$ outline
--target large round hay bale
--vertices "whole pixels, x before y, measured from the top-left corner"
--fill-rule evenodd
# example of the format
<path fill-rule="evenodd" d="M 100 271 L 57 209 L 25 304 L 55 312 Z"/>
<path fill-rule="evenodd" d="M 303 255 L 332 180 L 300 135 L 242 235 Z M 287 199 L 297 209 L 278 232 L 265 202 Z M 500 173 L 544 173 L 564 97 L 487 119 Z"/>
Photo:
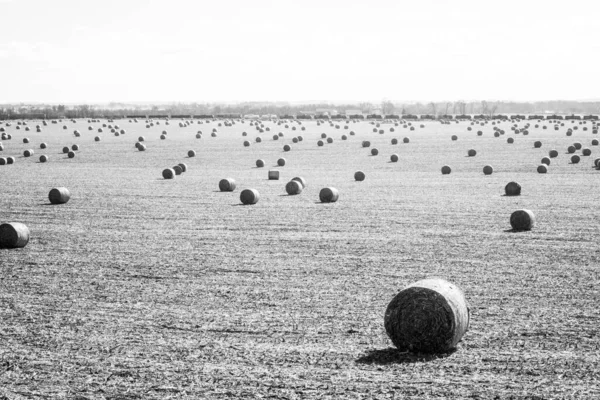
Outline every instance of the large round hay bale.
<path fill-rule="evenodd" d="M 343 140 L 347 140 L 348 139 L 347 135 L 342 135 L 341 138 Z"/>
<path fill-rule="evenodd" d="M 258 202 L 259 198 L 259 193 L 257 190 L 253 189 L 244 189 L 240 194 L 240 199 L 243 204 L 248 205 L 256 204 Z"/>
<path fill-rule="evenodd" d="M 550 158 L 554 158 L 558 157 L 558 151 L 556 150 L 550 150 L 549 152 L 549 156 Z"/>
<path fill-rule="evenodd" d="M 541 159 L 541 163 L 549 166 L 551 162 L 549 157 L 544 157 Z"/>
<path fill-rule="evenodd" d="M 451 139 L 452 141 L 456 141 L 458 139 L 457 135 L 452 135 Z"/>
<path fill-rule="evenodd" d="M 572 145 L 574 146 L 576 150 L 581 150 L 582 146 L 583 145 L 579 142 L 576 142 Z"/>
<path fill-rule="evenodd" d="M 371 148 L 371 155 L 373 156 L 377 156 L 378 154 L 379 153 L 377 148 L 373 148 L 372 150 Z"/>
<path fill-rule="evenodd" d="M 0 248 L 23 248 L 28 244 L 30 236 L 30 232 L 28 228 L 25 224 L 16 222 L 10 223 L 4 223 L 0 225 Z"/>
<path fill-rule="evenodd" d="M 243 144 L 244 147 L 248 147 L 250 146 L 250 142 L 248 141 L 244 141 Z"/>
<path fill-rule="evenodd" d="M 48 157 L 45 155 L 41 155 L 39 159 L 40 162 L 43 163 L 47 162 L 48 161 Z"/>
<path fill-rule="evenodd" d="M 298 139 L 299 138 L 295 137 L 293 138 L 292 139 L 293 144 L 294 143 L 298 143 Z"/>
<path fill-rule="evenodd" d="M 521 186 L 518 182 L 510 181 L 505 187 L 505 192 L 506 196 L 517 196 L 521 194 Z"/>
<path fill-rule="evenodd" d="M 256 167 L 260 168 L 264 167 L 265 163 L 264 164 L 264 160 L 260 159 L 259 158 L 256 162 Z"/>
<path fill-rule="evenodd" d="M 184 172 L 182 167 L 180 165 L 176 165 L 172 168 L 176 175 L 180 175 Z"/>
<path fill-rule="evenodd" d="M 174 179 L 176 175 L 175 171 L 174 170 L 170 168 L 167 168 L 162 171 L 162 175 L 164 179 Z"/>
<path fill-rule="evenodd" d="M 410 140 L 408 137 L 404 137 L 403 139 L 403 143 L 407 144 L 408 142 L 409 144 Z"/>
<path fill-rule="evenodd" d="M 65 154 L 69 153 L 70 150 L 69 147 L 65 146 L 64 148 L 63 146 L 62 152 Z"/>
<path fill-rule="evenodd" d="M 197 133 L 196 136 L 197 139 L 201 139 L 202 135 L 201 133 Z"/>
<path fill-rule="evenodd" d="M 534 144 L 534 148 L 541 148 L 542 146 L 542 142 L 540 141 L 535 141 Z"/>
<path fill-rule="evenodd" d="M 398 349 L 404 351 L 431 353 L 443 353 L 454 349 L 469 327 L 470 311 L 464 295 L 460 289 L 451 283 L 441 279 L 426 279 L 414 283 L 406 287 L 395 296 L 387 307 L 384 317 L 384 324 L 387 334 Z"/>
<path fill-rule="evenodd" d="M 280 158 L 279 160 L 278 158 L 277 165 L 281 167 L 285 166 L 286 162 L 286 159 L 284 158 Z"/>
<path fill-rule="evenodd" d="M 140 152 L 143 151 L 147 150 L 146 149 L 146 145 L 140 143 L 137 147 Z"/>
<path fill-rule="evenodd" d="M 0 165 L 6 165 L 7 163 L 7 162 L 6 158 L 0 157 Z"/>
<path fill-rule="evenodd" d="M 571 156 L 571 162 L 572 164 L 576 164 L 580 162 L 580 156 L 578 155 L 575 155 Z"/>
<path fill-rule="evenodd" d="M 24 151 L 24 157 L 30 157 L 34 155 L 34 151 L 31 149 L 29 149 Z"/>
<path fill-rule="evenodd" d="M 139 142 L 141 142 L 145 141 L 145 138 L 142 136 L 141 135 L 138 139 Z"/>
<path fill-rule="evenodd" d="M 102 139 L 98 136 L 97 136 L 93 139 L 97 142 L 98 142 Z"/>
<path fill-rule="evenodd" d="M 398 140 L 397 138 L 393 138 L 392 140 L 391 138 L 391 143 L 392 145 L 396 145 L 398 144 Z"/>
<path fill-rule="evenodd" d="M 333 142 L 333 138 L 329 137 L 326 139 L 328 144 L 334 143 Z"/>
<path fill-rule="evenodd" d="M 590 156 L 591 154 L 591 150 L 588 148 L 583 148 L 582 151 L 582 155 L 585 156 Z"/>
<path fill-rule="evenodd" d="M 322 139 L 326 139 L 327 137 L 328 136 L 324 133 L 322 133 L 321 136 Z"/>
<path fill-rule="evenodd" d="M 510 224 L 514 231 L 527 231 L 531 230 L 534 226 L 535 222 L 535 216 L 530 210 L 522 209 L 523 210 L 518 210 L 512 213 L 510 219 Z"/>
<path fill-rule="evenodd" d="M 357 181 L 364 181 L 364 180 L 366 177 L 365 173 L 361 171 L 356 171 L 354 175 L 354 179 Z"/>
<path fill-rule="evenodd" d="M 451 172 L 451 167 L 447 165 L 444 165 L 441 169 L 441 171 L 443 175 L 450 174 Z"/>
<path fill-rule="evenodd" d="M 161 140 L 165 140 L 166 139 L 166 135 L 161 135 L 160 138 Z"/>
<path fill-rule="evenodd" d="M 301 184 L 303 189 L 307 187 L 307 183 L 305 179 L 306 178 L 300 177 L 295 177 L 291 180 L 293 181 L 297 181 Z"/>
<path fill-rule="evenodd" d="M 23 143 L 27 144 L 31 142 L 30 141 L 28 138 L 23 138 Z"/>
<path fill-rule="evenodd" d="M 10 164 L 14 164 L 15 160 L 14 157 L 10 156 L 6 158 L 6 163 L 10 165 Z"/>
<path fill-rule="evenodd" d="M 592 146 L 597 146 L 599 143 L 600 142 L 596 139 L 593 139 L 591 143 Z"/>
<path fill-rule="evenodd" d="M 59 187 L 57 188 L 53 188 L 49 193 L 48 197 L 51 204 L 63 204 L 67 203 L 70 199 L 71 195 L 69 190 L 65 187 Z"/>
<path fill-rule="evenodd" d="M 469 149 L 468 151 L 468 155 L 469 157 L 473 157 L 476 156 L 476 150 L 472 149 Z"/>
<path fill-rule="evenodd" d="M 211 137 L 217 137 L 217 133 L 216 132 L 212 132 L 211 135 Z"/>
<path fill-rule="evenodd" d="M 285 146 L 284 144 L 283 151 L 285 152 L 289 152 L 291 150 L 291 146 L 290 146 L 286 144 Z"/>
<path fill-rule="evenodd" d="M 371 143 L 368 141 L 364 141 L 363 140 L 362 145 L 363 148 L 370 147 Z"/>
<path fill-rule="evenodd" d="M 188 168 L 186 164 L 184 163 L 179 163 L 178 166 L 182 169 L 182 173 L 184 173 L 188 171 Z"/>
<path fill-rule="evenodd" d="M 394 153 L 390 156 L 391 163 L 392 162 L 398 162 L 399 158 L 398 154 Z"/>
<path fill-rule="evenodd" d="M 537 168 L 537 172 L 543 174 L 547 173 L 548 170 L 547 165 L 550 165 L 548 164 L 540 164 Z"/>
<path fill-rule="evenodd" d="M 600 158 L 596 158 L 594 161 L 593 165 L 597 168 L 600 168 Z"/>
<path fill-rule="evenodd" d="M 70 157 L 71 159 L 75 157 L 75 153 L 73 151 L 69 151 L 67 154 L 69 159 Z"/>
<path fill-rule="evenodd" d="M 231 192 L 235 190 L 236 188 L 236 183 L 234 179 L 230 178 L 226 178 L 221 180 L 220 179 L 219 186 L 220 191 L 225 192 Z"/>
<path fill-rule="evenodd" d="M 493 172 L 493 167 L 490 165 L 485 165 L 483 169 L 483 173 L 486 175 L 491 175 Z"/>
<path fill-rule="evenodd" d="M 324 203 L 336 202 L 339 198 L 339 194 L 338 190 L 332 187 L 328 187 L 321 189 L 321 190 L 319 194 L 320 201 Z"/>
<path fill-rule="evenodd" d="M 288 195 L 297 195 L 301 193 L 303 189 L 303 187 L 302 183 L 296 180 L 291 180 L 286 184 L 285 189 Z"/>
<path fill-rule="evenodd" d="M 483 132 L 482 131 L 478 131 L 477 134 L 478 136 L 482 136 L 483 134 Z M 495 134 L 496 136 L 497 131 Z"/>
<path fill-rule="evenodd" d="M 508 138 L 507 139 L 507 143 L 509 144 L 513 144 L 514 142 L 514 138 L 510 137 Z"/>
<path fill-rule="evenodd" d="M 301 136 L 299 136 L 297 137 L 299 142 L 303 141 L 303 137 Z"/>
<path fill-rule="evenodd" d="M 196 156 L 196 152 L 193 150 L 189 150 L 187 154 L 189 158 L 195 157 Z"/>
<path fill-rule="evenodd" d="M 79 150 L 79 146 L 77 144 L 73 144 L 75 145 L 72 145 L 71 149 L 74 151 L 78 151 Z"/>
<path fill-rule="evenodd" d="M 320 147 L 324 146 L 324 142 L 321 140 L 320 139 L 317 143 L 318 146 Z"/>

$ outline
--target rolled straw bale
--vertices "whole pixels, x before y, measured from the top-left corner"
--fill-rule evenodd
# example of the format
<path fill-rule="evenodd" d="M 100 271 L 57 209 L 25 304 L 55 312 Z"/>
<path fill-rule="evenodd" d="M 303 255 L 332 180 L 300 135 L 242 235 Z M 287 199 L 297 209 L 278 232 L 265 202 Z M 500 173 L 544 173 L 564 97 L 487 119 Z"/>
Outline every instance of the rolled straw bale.
<path fill-rule="evenodd" d="M 322 133 L 321 136 L 322 139 L 326 139 L 327 137 L 328 136 L 324 133 Z"/>
<path fill-rule="evenodd" d="M 303 187 L 301 183 L 295 180 L 291 180 L 286 184 L 285 189 L 288 195 L 297 195 L 301 193 L 303 189 Z"/>
<path fill-rule="evenodd" d="M 295 137 L 293 138 L 292 139 L 293 144 L 294 143 L 298 143 L 298 139 L 299 138 Z"/>
<path fill-rule="evenodd" d="M 193 150 L 189 150 L 187 154 L 189 158 L 195 157 L 196 156 L 196 152 Z"/>
<path fill-rule="evenodd" d="M 221 180 L 220 179 L 219 186 L 220 191 L 225 192 L 231 192 L 235 190 L 236 188 L 236 183 L 234 179 L 230 178 L 225 178 Z"/>
<path fill-rule="evenodd" d="M 499 137 L 500 136 L 500 132 L 496 131 L 495 133 L 494 131 L 494 137 Z"/>
<path fill-rule="evenodd" d="M 169 168 L 162 170 L 162 175 L 164 179 L 171 179 L 175 178 L 176 173 L 175 172 L 173 169 Z"/>
<path fill-rule="evenodd" d="M 256 143 L 260 143 L 262 142 L 262 138 L 259 136 L 257 137 L 256 137 L 255 141 Z"/>
<path fill-rule="evenodd" d="M 512 213 L 510 219 L 510 224 L 514 231 L 526 231 L 530 230 L 534 227 L 535 221 L 535 216 L 530 210 L 522 209 L 523 210 L 518 210 Z"/>
<path fill-rule="evenodd" d="M 326 139 L 328 144 L 334 143 L 333 142 L 333 138 L 329 137 Z"/>
<path fill-rule="evenodd" d="M 212 132 L 211 135 L 211 137 L 217 137 L 217 133 L 216 132 Z"/>
<path fill-rule="evenodd" d="M 62 151 L 65 155 L 66 154 L 70 151 L 69 147 L 65 146 L 66 147 L 63 147 Z"/>
<path fill-rule="evenodd" d="M 51 204 L 63 204 L 67 203 L 70 199 L 71 195 L 69 190 L 65 187 L 59 187 L 57 188 L 53 188 L 49 193 L 48 197 Z"/>
<path fill-rule="evenodd" d="M 354 175 L 355 180 L 358 181 L 364 181 L 366 177 L 365 173 L 361 171 L 356 171 Z"/>
<path fill-rule="evenodd" d="M 450 174 L 451 172 L 451 167 L 447 165 L 444 165 L 441 169 L 441 171 L 443 175 Z"/>
<path fill-rule="evenodd" d="M 596 168 L 600 168 L 600 158 L 596 158 L 594 161 L 594 165 Z"/>
<path fill-rule="evenodd" d="M 177 165 L 173 167 L 172 168 L 176 175 L 181 175 L 183 172 L 183 168 L 179 165 Z"/>
<path fill-rule="evenodd" d="M 478 136 L 482 136 L 483 134 L 483 132 L 482 131 L 478 131 L 477 134 Z"/>
<path fill-rule="evenodd" d="M 397 138 L 393 138 L 392 140 L 391 138 L 391 143 L 392 145 L 396 145 L 398 144 L 398 140 Z"/>
<path fill-rule="evenodd" d="M 29 149 L 24 151 L 24 155 L 25 157 L 29 157 L 34 155 L 34 151 L 31 149 Z"/>
<path fill-rule="evenodd" d="M 343 140 L 347 140 L 348 139 L 347 135 L 342 135 L 341 138 Z"/>
<path fill-rule="evenodd" d="M 285 166 L 286 162 L 286 159 L 284 158 L 280 158 L 279 160 L 278 158 L 277 165 L 282 167 Z"/>
<path fill-rule="evenodd" d="M 592 146 L 597 146 L 599 143 L 600 142 L 596 139 L 593 139 L 591 143 Z"/>
<path fill-rule="evenodd" d="M 350 131 L 350 136 L 354 136 L 355 134 L 355 132 L 354 131 Z"/>
<path fill-rule="evenodd" d="M 458 139 L 457 135 L 452 135 L 451 139 L 452 141 L 456 141 Z"/>
<path fill-rule="evenodd" d="M 373 156 L 377 156 L 379 152 L 377 148 L 373 148 L 372 150 L 371 148 L 371 155 Z"/>
<path fill-rule="evenodd" d="M 98 142 L 102 139 L 98 136 L 96 136 L 95 139 L 96 142 Z"/>
<path fill-rule="evenodd" d="M 278 140 L 279 138 L 279 136 L 277 135 L 273 135 L 273 140 Z"/>
<path fill-rule="evenodd" d="M 506 196 L 517 196 L 521 194 L 521 186 L 518 182 L 510 181 L 505 187 L 505 192 Z"/>
<path fill-rule="evenodd" d="M 13 158 L 15 157 L 10 156 L 6 158 L 7 165 L 8 164 L 14 164 L 15 159 Z"/>
<path fill-rule="evenodd" d="M 507 143 L 510 144 L 514 143 L 514 138 L 510 137 L 508 138 L 507 139 Z"/>
<path fill-rule="evenodd" d="M 303 189 L 306 188 L 307 184 L 305 178 L 301 177 L 295 177 L 291 180 L 293 181 L 297 181 L 301 184 Z"/>
<path fill-rule="evenodd" d="M 582 151 L 582 155 L 585 156 L 590 156 L 591 154 L 591 150 L 588 148 L 583 148 Z"/>
<path fill-rule="evenodd" d="M 558 157 L 558 151 L 556 150 L 550 150 L 549 152 L 549 156 L 550 158 L 554 158 Z"/>
<path fill-rule="evenodd" d="M 534 148 L 541 148 L 542 146 L 542 142 L 540 141 L 535 141 L 534 144 Z"/>
<path fill-rule="evenodd" d="M 4 165 L 8 163 L 7 162 L 6 158 L 0 157 L 0 165 Z"/>
<path fill-rule="evenodd" d="M 138 142 L 142 142 L 146 140 L 145 139 L 143 136 L 139 136 L 141 137 L 138 137 Z"/>
<path fill-rule="evenodd" d="M 79 150 L 79 146 L 77 144 L 73 144 L 75 145 L 72 145 L 71 149 L 74 151 L 78 151 Z"/>
<path fill-rule="evenodd" d="M 279 178 L 280 172 L 277 170 L 269 170 L 268 173 L 268 179 L 271 180 L 279 180 Z"/>
<path fill-rule="evenodd" d="M 394 153 L 390 156 L 391 163 L 392 162 L 398 162 L 399 158 L 398 154 Z"/>
<path fill-rule="evenodd" d="M 493 167 L 490 165 L 485 165 L 483 169 L 483 173 L 486 175 L 491 175 L 493 172 Z"/>
<path fill-rule="evenodd" d="M 256 162 L 256 167 L 260 168 L 264 167 L 265 163 L 264 164 L 264 160 L 260 159 L 259 158 Z"/>
<path fill-rule="evenodd" d="M 541 159 L 541 163 L 549 166 L 551 162 L 549 157 L 544 157 Z"/>
<path fill-rule="evenodd" d="M 244 189 L 240 194 L 240 200 L 243 204 L 248 205 L 256 204 L 258 202 L 259 198 L 259 193 L 257 190 L 253 189 Z"/>
<path fill-rule="evenodd" d="M 367 148 L 365 147 L 370 147 L 371 143 L 368 141 L 363 141 L 362 143 L 362 147 Z"/>
<path fill-rule="evenodd" d="M 73 158 L 75 157 L 75 153 L 72 151 L 70 151 L 67 153 L 68 157 L 69 158 Z"/>
<path fill-rule="evenodd" d="M 575 150 L 581 150 L 582 146 L 582 144 L 578 142 L 576 142 L 572 145 L 577 149 Z"/>
<path fill-rule="evenodd" d="M 137 145 L 138 150 L 141 152 L 141 151 L 145 151 L 146 149 L 146 145 L 140 143 L 138 147 Z"/>
<path fill-rule="evenodd" d="M 291 150 L 291 146 L 290 146 L 286 144 L 285 146 L 284 144 L 283 151 L 285 152 L 289 152 Z"/>
<path fill-rule="evenodd" d="M 336 202 L 339 198 L 339 194 L 338 190 L 332 187 L 328 187 L 321 189 L 321 190 L 319 194 L 320 201 L 324 203 Z"/>
<path fill-rule="evenodd" d="M 23 143 L 27 144 L 31 142 L 30 141 L 29 138 L 23 138 Z"/>
<path fill-rule="evenodd" d="M 165 140 L 166 139 L 166 135 L 161 135 L 160 138 L 161 140 Z"/>
<path fill-rule="evenodd" d="M 278 135 L 279 137 L 283 137 L 285 135 L 281 132 L 279 132 Z"/>
<path fill-rule="evenodd" d="M 442 353 L 454 349 L 469 327 L 470 311 L 463 293 L 458 287 L 451 283 L 441 279 L 426 279 L 408 285 L 395 296 L 389 304 L 384 314 L 384 325 L 388 335 L 396 347 L 402 351 L 433 353 Z"/>
<path fill-rule="evenodd" d="M 407 144 L 408 142 L 409 144 L 410 140 L 408 137 L 404 137 L 403 139 L 403 143 Z"/>
<path fill-rule="evenodd" d="M 3 151 L 4 149 L 3 145 L 0 143 L 0 151 Z"/>
<path fill-rule="evenodd" d="M 547 173 L 548 169 L 546 164 L 540 164 L 537 168 L 537 172 L 543 174 Z"/>
<path fill-rule="evenodd" d="M 179 163 L 178 165 L 182 170 L 183 174 L 184 173 L 188 171 L 188 168 L 186 164 L 184 163 Z"/>
<path fill-rule="evenodd" d="M 202 135 L 201 133 L 197 133 L 196 136 L 197 139 L 199 139 L 203 136 Z"/>
<path fill-rule="evenodd" d="M 301 136 L 299 136 L 297 137 L 299 142 L 303 141 L 303 137 Z"/>
<path fill-rule="evenodd" d="M 469 149 L 468 152 L 468 156 L 470 157 L 474 157 L 476 154 L 476 150 L 472 149 Z"/>
<path fill-rule="evenodd" d="M 25 247 L 28 243 L 30 236 L 30 232 L 27 226 L 22 223 L 13 222 L 11 223 L 5 223 L 0 225 L 0 248 L 21 248 Z"/>
<path fill-rule="evenodd" d="M 45 155 L 41 155 L 39 159 L 40 162 L 43 163 L 47 162 L 48 161 L 48 157 Z"/>
<path fill-rule="evenodd" d="M 571 162 L 572 164 L 576 164 L 580 162 L 580 156 L 578 155 L 573 155 L 571 158 Z"/>

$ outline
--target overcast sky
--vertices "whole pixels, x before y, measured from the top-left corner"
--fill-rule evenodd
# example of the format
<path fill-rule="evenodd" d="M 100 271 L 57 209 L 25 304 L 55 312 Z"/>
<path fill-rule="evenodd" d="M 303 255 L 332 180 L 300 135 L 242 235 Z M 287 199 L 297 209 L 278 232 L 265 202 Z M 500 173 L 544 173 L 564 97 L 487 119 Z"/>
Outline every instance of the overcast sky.
<path fill-rule="evenodd" d="M 270 100 L 304 101 L 459 100 L 535 100 L 600 98 L 600 1 L 495 1 L 468 0 L 305 0 L 299 1 L 277 0 L 184 1 L 114 0 L 0 0 L 0 103 L 17 102 L 88 103 L 116 101 L 255 101 Z"/>

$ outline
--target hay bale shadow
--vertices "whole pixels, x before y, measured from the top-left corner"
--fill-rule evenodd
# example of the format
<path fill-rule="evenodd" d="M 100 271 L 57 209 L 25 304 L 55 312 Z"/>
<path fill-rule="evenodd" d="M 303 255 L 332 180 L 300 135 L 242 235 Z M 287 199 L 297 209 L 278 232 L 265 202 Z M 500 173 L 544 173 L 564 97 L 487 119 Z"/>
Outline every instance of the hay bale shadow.
<path fill-rule="evenodd" d="M 399 364 L 407 364 L 421 362 L 426 362 L 435 361 L 435 360 L 448 357 L 454 353 L 457 349 L 454 349 L 446 353 L 423 353 L 403 352 L 391 347 L 383 350 L 371 350 L 365 355 L 357 359 L 355 362 L 359 364 L 374 364 L 378 365 Z"/>

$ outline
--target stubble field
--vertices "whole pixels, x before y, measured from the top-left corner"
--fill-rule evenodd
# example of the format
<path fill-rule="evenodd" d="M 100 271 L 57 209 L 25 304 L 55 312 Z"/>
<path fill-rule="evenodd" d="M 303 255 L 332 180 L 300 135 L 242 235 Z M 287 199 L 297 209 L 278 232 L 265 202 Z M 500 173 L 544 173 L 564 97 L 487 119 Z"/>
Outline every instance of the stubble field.
<path fill-rule="evenodd" d="M 219 121 L 180 127 L 178 119 L 148 128 L 144 121 L 114 120 L 127 134 L 116 137 L 98 122 L 64 120 L 35 132 L 36 121 L 29 121 L 30 132 L 3 125 L 13 138 L 4 142 L 0 157 L 15 156 L 15 164 L 0 166 L 0 222 L 24 222 L 31 231 L 31 241 L 24 249 L 0 250 L 0 399 L 41 398 L 106 399 L 224 398 L 593 398 L 600 396 L 599 283 L 600 245 L 599 173 L 591 164 L 599 155 L 590 124 L 566 123 L 555 132 L 552 123 L 532 121 L 528 136 L 510 131 L 511 122 L 471 127 L 470 123 L 411 122 L 415 130 L 382 122 L 383 134 L 375 133 L 370 122 L 320 124 L 314 121 L 263 124 L 271 130 L 260 133 L 247 121 L 219 127 Z M 454 353 L 439 355 L 412 354 L 395 351 L 383 328 L 383 312 L 394 295 L 407 284 L 428 277 L 445 278 L 462 288 L 471 307 L 471 326 Z M 533 210 L 537 226 L 530 232 L 511 232 L 510 213 L 521 208 Z M 69 187 L 72 197 L 66 205 L 48 205 L 48 191 L 57 186 Z M 576 141 L 593 151 L 578 164 L 571 164 L 565 149 Z M 295 176 L 303 176 L 309 184 L 299 196 L 287 196 L 284 185 Z M 257 205 L 242 206 L 238 195 L 243 188 L 255 188 L 261 195 Z M 337 203 L 319 203 L 319 190 L 329 185 L 340 191 Z M 186 162 L 188 171 L 172 180 L 162 179 L 161 170 Z M 535 169 L 552 148 L 560 152 L 544 175 Z M 504 197 L 504 185 L 515 180 L 523 186 L 521 197 Z M 233 193 L 219 192 L 218 181 L 229 176 L 239 185 Z M 73 160 L 62 153 L 62 147 L 80 145 Z M 140 153 L 133 144 L 143 135 L 148 149 Z M 316 146 L 323 132 L 334 139 L 333 143 Z M 269 169 L 280 170 L 280 181 L 267 180 Z M 353 180 L 357 169 L 367 174 L 364 182 Z M 481 172 L 486 163 L 495 167 L 492 176 Z M 493 126 L 504 129 L 507 134 L 494 138 Z M 439 172 L 445 163 L 453 168 L 449 176 Z M 34 157 L 22 157 L 24 149 L 35 149 Z M 38 163 L 40 153 L 50 156 L 48 163 Z M 259 157 L 267 162 L 264 168 L 254 166 Z M 287 160 L 285 167 L 275 167 L 281 156 Z M 398 153 L 398 163 L 389 162 L 391 153 Z M 466 157 L 470 148 L 477 150 L 476 157 Z M 371 148 L 361 147 L 363 139 L 371 141 Z M 576 126 L 572 136 L 566 136 L 567 128 Z M 292 138 L 302 135 L 303 141 L 292 144 Z M 193 148 L 197 157 L 186 157 Z"/>

